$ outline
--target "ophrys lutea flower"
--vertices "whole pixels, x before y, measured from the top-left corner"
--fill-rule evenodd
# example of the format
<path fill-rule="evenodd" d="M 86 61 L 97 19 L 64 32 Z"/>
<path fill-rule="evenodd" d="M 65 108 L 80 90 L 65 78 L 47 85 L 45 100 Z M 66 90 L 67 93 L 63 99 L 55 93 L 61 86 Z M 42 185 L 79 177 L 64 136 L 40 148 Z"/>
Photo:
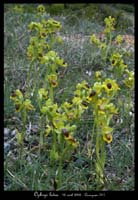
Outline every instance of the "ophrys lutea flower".
<path fill-rule="evenodd" d="M 95 34 L 93 34 L 90 38 L 91 41 L 95 44 L 99 46 L 101 43 L 99 39 L 97 38 Z"/>
<path fill-rule="evenodd" d="M 115 39 L 115 41 L 117 44 L 121 44 L 124 40 L 123 41 L 123 36 L 122 35 L 118 35 Z"/>
<path fill-rule="evenodd" d="M 45 7 L 43 5 L 39 5 L 37 8 L 37 11 L 42 14 L 45 12 Z"/>
<path fill-rule="evenodd" d="M 49 82 L 50 85 L 54 88 L 58 86 L 58 84 L 57 75 L 53 74 L 49 75 L 48 74 L 47 78 Z"/>
<path fill-rule="evenodd" d="M 114 29 L 115 22 L 115 18 L 114 18 L 110 16 L 106 18 L 105 17 L 104 23 L 105 21 L 106 26 L 104 30 L 104 33 L 107 34 L 113 31 Z"/>
<path fill-rule="evenodd" d="M 14 101 L 16 112 L 19 112 L 24 109 L 27 110 L 35 110 L 34 106 L 32 105 L 30 99 L 24 99 L 23 92 L 22 94 L 21 90 L 17 89 L 15 92 L 14 91 L 10 97 L 10 99 L 12 99 Z"/>
<path fill-rule="evenodd" d="M 40 88 L 38 91 L 38 97 L 40 100 L 45 99 L 49 98 L 48 97 L 48 91 L 44 88 Z"/>
<path fill-rule="evenodd" d="M 103 139 L 105 142 L 110 143 L 112 142 L 112 134 L 113 128 L 109 127 L 110 126 L 106 126 L 102 128 L 102 131 Z"/>
<path fill-rule="evenodd" d="M 124 62 L 123 57 L 122 59 L 123 56 L 119 53 L 113 53 L 111 56 L 110 61 L 112 66 L 117 68 L 121 68 L 123 70 L 125 68 L 127 68 L 127 66 Z"/>
<path fill-rule="evenodd" d="M 98 81 L 99 80 L 102 78 L 102 71 L 96 71 L 95 73 L 95 77 Z"/>
<path fill-rule="evenodd" d="M 96 94 L 97 94 L 95 90 L 91 90 L 93 91 L 90 91 L 88 97 L 87 95 L 86 100 L 88 103 L 93 102 L 96 100 Z"/>
<path fill-rule="evenodd" d="M 71 134 L 67 129 L 63 128 L 62 131 L 63 136 L 64 134 L 64 139 L 66 140 L 68 144 L 72 146 L 73 148 L 77 148 L 79 144 L 79 143 Z"/>
<path fill-rule="evenodd" d="M 127 77 L 124 81 L 124 82 L 127 87 L 132 89 L 134 86 L 134 72 L 133 71 L 125 70 L 126 74 L 127 72 Z"/>
<path fill-rule="evenodd" d="M 108 144 L 112 142 L 112 134 L 108 133 L 109 134 L 104 134 L 103 136 L 103 140 L 108 143 Z"/>
<path fill-rule="evenodd" d="M 107 79 L 103 82 L 102 87 L 105 91 L 107 94 L 107 95 L 111 95 L 114 94 L 117 90 L 121 90 L 120 89 L 118 85 L 115 80 L 109 79 Z"/>

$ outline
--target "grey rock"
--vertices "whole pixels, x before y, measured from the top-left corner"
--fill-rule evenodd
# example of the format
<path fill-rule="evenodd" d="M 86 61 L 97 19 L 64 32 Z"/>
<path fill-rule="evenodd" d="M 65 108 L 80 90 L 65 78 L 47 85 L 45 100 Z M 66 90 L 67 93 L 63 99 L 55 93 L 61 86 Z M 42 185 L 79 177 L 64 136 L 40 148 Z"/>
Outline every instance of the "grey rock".
<path fill-rule="evenodd" d="M 9 136 L 10 132 L 10 129 L 6 128 L 4 128 L 4 136 Z"/>
<path fill-rule="evenodd" d="M 16 130 L 13 130 L 11 133 L 11 135 L 12 137 L 16 135 Z"/>
<path fill-rule="evenodd" d="M 7 154 L 10 149 L 11 145 L 7 142 L 5 142 L 4 145 L 4 153 L 6 153 Z"/>

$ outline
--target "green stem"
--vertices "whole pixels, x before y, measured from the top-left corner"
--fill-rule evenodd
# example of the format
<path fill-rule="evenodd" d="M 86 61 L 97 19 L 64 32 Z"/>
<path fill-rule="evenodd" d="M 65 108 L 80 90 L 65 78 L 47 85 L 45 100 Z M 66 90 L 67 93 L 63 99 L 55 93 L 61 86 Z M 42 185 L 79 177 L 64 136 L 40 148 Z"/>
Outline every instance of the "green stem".
<path fill-rule="evenodd" d="M 103 173 L 104 174 L 105 158 L 106 156 L 105 147 L 105 143 L 103 139 L 101 141 L 101 162 Z"/>
<path fill-rule="evenodd" d="M 60 138 L 60 145 L 59 143 L 60 147 L 60 157 L 58 171 L 58 189 L 61 188 L 62 184 L 62 175 L 63 161 L 63 155 L 64 143 L 64 139 L 61 133 Z"/>
<path fill-rule="evenodd" d="M 96 177 L 97 183 L 99 186 L 104 183 L 103 180 L 104 176 L 103 175 L 103 166 L 100 153 L 98 152 L 102 149 L 100 149 L 100 144 L 99 144 L 101 140 L 98 139 L 96 146 Z"/>
<path fill-rule="evenodd" d="M 96 136 L 96 156 L 98 160 L 99 158 L 99 133 L 97 131 Z"/>
<path fill-rule="evenodd" d="M 42 147 L 44 143 L 44 140 L 43 142 L 44 138 L 43 135 L 44 137 L 43 132 L 43 116 L 44 115 L 40 116 L 40 128 L 41 126 L 40 130 L 41 128 L 40 133 L 40 147 L 41 149 L 41 145 Z"/>
<path fill-rule="evenodd" d="M 69 151 L 71 151 L 71 146 L 69 144 L 63 151 L 62 156 L 62 160 L 64 160 L 66 155 L 68 152 Z"/>
<path fill-rule="evenodd" d="M 112 38 L 112 34 L 110 32 L 109 39 L 109 43 L 107 44 L 107 48 L 105 54 L 104 61 L 106 62 L 109 50 L 111 46 Z"/>
<path fill-rule="evenodd" d="M 131 100 L 132 90 L 130 90 L 129 95 L 128 101 L 129 99 L 128 106 L 128 114 L 130 112 L 131 106 Z"/>
<path fill-rule="evenodd" d="M 37 73 L 37 66 L 34 67 L 33 80 L 33 89 L 32 87 L 34 99 L 36 99 L 37 98 L 38 90 L 37 88 L 39 87 L 38 83 L 39 85 L 39 79 Z"/>
<path fill-rule="evenodd" d="M 22 136 L 23 140 L 24 140 L 26 129 L 26 125 L 27 113 L 25 109 L 24 109 L 22 113 L 22 115 L 23 127 Z"/>
<path fill-rule="evenodd" d="M 28 97 L 30 93 L 30 83 L 29 85 L 30 82 L 32 69 L 35 59 L 35 58 L 31 60 L 33 61 L 31 61 L 27 75 L 26 84 L 27 82 L 27 90 L 26 93 Z"/>
<path fill-rule="evenodd" d="M 52 147 L 54 150 L 55 152 L 57 148 L 57 135 L 53 130 L 53 142 Z M 53 89 L 50 85 L 50 95 L 49 93 L 51 101 L 54 103 L 53 90 Z"/>
<path fill-rule="evenodd" d="M 91 136 L 90 142 L 90 146 L 88 152 L 88 156 L 91 156 L 92 152 L 93 139 L 95 131 L 96 124 L 96 120 L 94 120 L 92 131 Z"/>
<path fill-rule="evenodd" d="M 105 157 L 105 149 L 104 145 L 103 141 L 104 143 L 102 136 L 101 138 L 101 134 L 100 136 L 98 131 L 96 137 L 96 171 L 97 179 L 97 183 L 101 185 L 102 184 L 104 183 L 104 173 Z"/>
<path fill-rule="evenodd" d="M 53 92 L 53 88 L 51 86 L 50 88 L 50 98 L 52 101 L 53 103 L 54 101 Z"/>
<path fill-rule="evenodd" d="M 57 139 L 56 134 L 53 130 L 53 148 L 56 152 L 56 147 Z"/>
<path fill-rule="evenodd" d="M 58 153 L 57 150 L 57 140 L 56 131 L 55 133 L 53 129 L 52 134 L 52 149 L 51 150 L 52 154 L 56 154 Z M 56 164 L 55 155 L 53 159 L 53 155 L 52 156 L 50 159 L 51 165 L 54 171 L 56 171 Z"/>
<path fill-rule="evenodd" d="M 20 159 L 20 164 L 22 167 L 23 159 L 23 154 L 24 142 L 26 127 L 25 128 L 26 124 L 27 115 L 26 110 L 23 110 L 21 114 L 21 116 L 23 124 L 23 128 L 21 133 L 22 135 L 21 134 L 22 141 L 20 145 L 20 152 L 19 150 L 20 157 L 19 155 Z"/>
<path fill-rule="evenodd" d="M 59 161 L 58 174 L 58 189 L 60 189 L 62 185 L 62 168 L 63 162 L 62 164 L 62 159 L 61 157 Z"/>

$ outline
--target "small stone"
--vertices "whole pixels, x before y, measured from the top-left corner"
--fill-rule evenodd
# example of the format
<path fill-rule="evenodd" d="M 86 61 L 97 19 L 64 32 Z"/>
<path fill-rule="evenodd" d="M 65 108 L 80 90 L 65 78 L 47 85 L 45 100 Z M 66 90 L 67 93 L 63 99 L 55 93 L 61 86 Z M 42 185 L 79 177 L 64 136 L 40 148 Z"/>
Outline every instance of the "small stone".
<path fill-rule="evenodd" d="M 131 112 L 129 112 L 129 115 L 132 116 L 134 114 Z"/>
<path fill-rule="evenodd" d="M 6 128 L 4 128 L 4 136 L 9 136 L 10 132 L 10 129 Z"/>
<path fill-rule="evenodd" d="M 8 152 L 10 149 L 10 144 L 6 142 L 4 144 L 4 153 L 8 153 Z"/>
<path fill-rule="evenodd" d="M 32 161 L 30 156 L 27 156 L 26 160 L 27 160 L 29 164 L 32 164 Z"/>
<path fill-rule="evenodd" d="M 15 136 L 16 134 L 16 130 L 14 130 L 11 132 L 11 136 Z"/>

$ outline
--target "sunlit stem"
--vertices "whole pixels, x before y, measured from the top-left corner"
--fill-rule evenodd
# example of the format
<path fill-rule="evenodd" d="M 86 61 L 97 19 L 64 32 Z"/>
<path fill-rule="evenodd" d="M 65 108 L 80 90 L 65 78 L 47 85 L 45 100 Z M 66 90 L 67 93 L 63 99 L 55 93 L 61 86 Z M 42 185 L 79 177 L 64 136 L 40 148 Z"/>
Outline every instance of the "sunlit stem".
<path fill-rule="evenodd" d="M 22 123 L 23 121 L 23 126 L 21 134 L 22 134 L 21 137 L 20 152 L 19 150 L 20 157 L 19 155 L 20 159 L 20 165 L 22 166 L 23 159 L 23 155 L 24 143 L 25 134 L 26 130 L 26 127 L 27 113 L 25 109 L 21 112 Z"/>
<path fill-rule="evenodd" d="M 29 69 L 27 74 L 27 78 L 26 82 L 27 84 L 27 88 L 26 95 L 28 96 L 30 93 L 30 88 L 31 90 L 30 85 L 31 73 L 33 69 L 33 65 L 35 61 L 35 58 L 33 58 L 30 64 Z"/>
<path fill-rule="evenodd" d="M 93 138 L 95 133 L 96 121 L 94 120 L 92 131 L 91 135 L 90 144 L 88 155 L 90 158 L 92 156 L 92 152 Z"/>
<path fill-rule="evenodd" d="M 106 62 L 109 51 L 110 48 L 112 43 L 112 33 L 110 31 L 109 38 L 109 44 L 108 42 L 106 52 L 105 55 L 105 59 L 104 57 L 105 61 Z"/>
<path fill-rule="evenodd" d="M 60 138 L 60 158 L 59 159 L 61 160 L 59 160 L 58 175 L 58 189 L 60 189 L 62 185 L 62 175 L 63 171 L 62 173 L 63 163 L 63 155 L 64 143 L 64 139 L 61 133 Z"/>
<path fill-rule="evenodd" d="M 44 115 L 40 116 L 40 147 L 43 146 L 44 142 L 43 128 L 43 116 Z"/>
<path fill-rule="evenodd" d="M 101 143 L 101 162 L 103 173 L 104 174 L 105 158 L 106 158 L 105 146 L 105 142 L 102 138 Z"/>
<path fill-rule="evenodd" d="M 50 85 L 50 98 L 53 103 L 54 103 L 53 90 L 53 89 Z"/>
<path fill-rule="evenodd" d="M 103 184 L 104 182 L 104 172 L 105 156 L 105 149 L 102 136 L 100 133 L 101 133 L 101 128 L 99 128 L 98 117 L 96 119 L 96 164 L 95 162 L 96 166 L 96 170 L 97 182 L 99 184 Z"/>

